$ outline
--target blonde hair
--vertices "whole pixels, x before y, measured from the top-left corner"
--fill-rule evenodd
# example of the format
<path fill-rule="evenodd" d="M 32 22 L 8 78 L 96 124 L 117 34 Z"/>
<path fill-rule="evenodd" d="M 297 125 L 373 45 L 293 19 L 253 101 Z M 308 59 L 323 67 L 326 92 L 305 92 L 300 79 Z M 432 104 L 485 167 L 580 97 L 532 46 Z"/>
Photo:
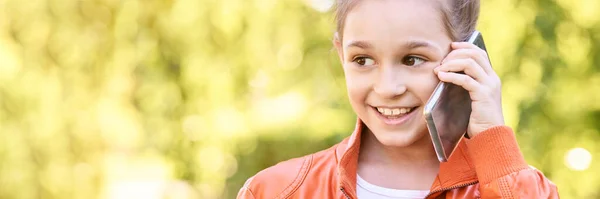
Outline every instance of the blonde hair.
<path fill-rule="evenodd" d="M 440 3 L 439 5 L 443 21 L 448 34 L 453 41 L 465 41 L 473 31 L 475 31 L 479 15 L 480 5 L 480 0 L 447 0 L 444 4 L 443 0 L 436 0 Z M 361 0 L 336 0 L 335 11 L 336 31 L 340 41 L 343 37 L 342 33 L 344 29 L 345 20 L 347 15 Z"/>

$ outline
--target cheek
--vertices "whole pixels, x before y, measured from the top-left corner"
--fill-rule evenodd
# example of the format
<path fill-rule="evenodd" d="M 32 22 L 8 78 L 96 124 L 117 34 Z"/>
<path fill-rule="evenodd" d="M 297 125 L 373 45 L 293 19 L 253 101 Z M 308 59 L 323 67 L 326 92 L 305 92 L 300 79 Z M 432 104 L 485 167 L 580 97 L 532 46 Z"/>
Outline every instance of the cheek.
<path fill-rule="evenodd" d="M 433 92 L 433 91 L 439 82 L 440 82 L 436 75 L 432 72 L 430 74 L 426 74 L 422 75 L 419 79 L 418 84 L 414 84 L 414 88 L 413 90 L 417 93 L 415 93 L 418 97 L 423 103 L 426 103 L 429 98 Z"/>
<path fill-rule="evenodd" d="M 360 74 L 352 70 L 344 69 L 345 73 L 345 77 L 348 95 L 353 106 L 356 108 L 364 103 L 367 97 L 370 90 L 371 90 L 371 85 L 372 80 L 368 77 L 370 75 Z"/>

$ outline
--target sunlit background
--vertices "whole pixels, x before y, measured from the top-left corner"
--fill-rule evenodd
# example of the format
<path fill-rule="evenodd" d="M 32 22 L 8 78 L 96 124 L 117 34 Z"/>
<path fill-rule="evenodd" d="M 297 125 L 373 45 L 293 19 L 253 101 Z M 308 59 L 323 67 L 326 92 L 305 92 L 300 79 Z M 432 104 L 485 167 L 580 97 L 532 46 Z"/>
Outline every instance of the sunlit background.
<path fill-rule="evenodd" d="M 44 198 L 173 199 L 204 198 L 233 198 L 246 179 L 259 171 L 280 161 L 325 149 L 349 135 L 356 119 L 346 99 L 342 71 L 331 44 L 334 25 L 331 9 L 334 0 L 0 0 L 0 198 L 14 199 Z M 503 106 L 507 124 L 514 128 L 528 163 L 544 172 L 558 187 L 562 198 L 600 198 L 600 11 L 600 0 L 484 0 L 479 28 L 484 35 L 493 65 L 503 81 Z"/>

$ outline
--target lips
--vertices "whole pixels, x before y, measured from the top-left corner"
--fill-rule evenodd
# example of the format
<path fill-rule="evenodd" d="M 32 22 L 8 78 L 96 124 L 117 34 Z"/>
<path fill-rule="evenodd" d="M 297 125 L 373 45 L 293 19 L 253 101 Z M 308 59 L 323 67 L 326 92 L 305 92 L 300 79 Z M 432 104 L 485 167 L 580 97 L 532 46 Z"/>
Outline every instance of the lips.
<path fill-rule="evenodd" d="M 410 120 L 415 117 L 415 113 L 419 106 L 415 106 L 417 107 L 372 107 L 375 112 L 380 120 L 384 123 L 388 125 L 392 125 L 394 126 L 401 125 L 406 123 Z"/>
<path fill-rule="evenodd" d="M 399 117 L 406 114 L 410 113 L 415 107 L 406 107 L 392 108 L 376 107 L 376 110 L 384 116 L 389 117 Z"/>

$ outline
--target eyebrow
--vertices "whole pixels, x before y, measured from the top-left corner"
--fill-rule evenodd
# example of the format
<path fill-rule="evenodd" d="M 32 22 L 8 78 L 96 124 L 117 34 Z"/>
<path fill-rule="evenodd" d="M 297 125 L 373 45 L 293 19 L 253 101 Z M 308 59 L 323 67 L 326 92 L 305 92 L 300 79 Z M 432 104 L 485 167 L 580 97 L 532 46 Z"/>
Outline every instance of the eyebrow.
<path fill-rule="evenodd" d="M 432 48 L 438 50 L 440 50 L 439 49 L 427 41 L 417 40 L 410 40 L 401 45 L 401 46 L 405 48 L 411 49 L 420 48 Z M 365 41 L 351 41 L 346 45 L 346 49 L 347 48 L 355 47 L 365 49 L 369 49 L 373 48 L 373 45 Z"/>
<path fill-rule="evenodd" d="M 364 49 L 369 49 L 374 47 L 371 44 L 364 41 L 351 41 L 347 46 L 346 44 L 346 48 L 355 47 L 361 48 Z"/>
<path fill-rule="evenodd" d="M 405 43 L 404 46 L 410 49 L 420 48 L 423 47 L 427 48 L 430 47 L 435 48 L 430 42 L 422 41 L 412 40 Z"/>

